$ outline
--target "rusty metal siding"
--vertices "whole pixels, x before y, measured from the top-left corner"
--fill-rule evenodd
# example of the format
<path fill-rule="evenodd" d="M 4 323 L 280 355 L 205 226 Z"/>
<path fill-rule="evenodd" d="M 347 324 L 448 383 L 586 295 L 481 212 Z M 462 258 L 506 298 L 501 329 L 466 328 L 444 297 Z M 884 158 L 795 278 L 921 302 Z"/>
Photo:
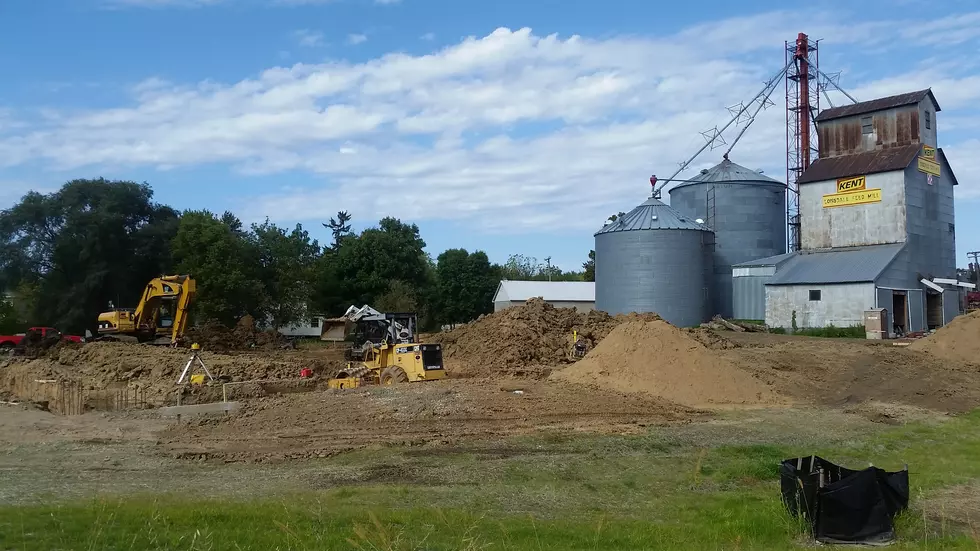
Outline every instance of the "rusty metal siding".
<path fill-rule="evenodd" d="M 853 176 L 866 175 L 897 170 L 902 170 L 910 166 L 921 149 L 918 144 L 848 155 L 817 159 L 799 179 L 800 184 Z"/>
<path fill-rule="evenodd" d="M 913 143 L 917 144 L 920 143 L 920 131 L 919 110 L 917 105 L 915 110 L 909 112 L 910 120 L 909 119 L 910 139 L 909 143 Z"/>
<path fill-rule="evenodd" d="M 829 120 L 818 123 L 819 157 L 824 159 L 922 143 L 923 139 L 920 122 L 922 107 L 918 104 L 867 113 Z M 871 116 L 872 130 L 871 134 L 863 134 L 861 120 Z"/>

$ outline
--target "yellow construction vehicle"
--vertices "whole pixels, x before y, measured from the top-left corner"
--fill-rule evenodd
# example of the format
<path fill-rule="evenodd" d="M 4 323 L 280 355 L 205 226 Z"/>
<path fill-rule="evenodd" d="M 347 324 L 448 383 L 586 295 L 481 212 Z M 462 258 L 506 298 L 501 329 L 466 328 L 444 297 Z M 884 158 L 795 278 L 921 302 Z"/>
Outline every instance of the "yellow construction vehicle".
<path fill-rule="evenodd" d="M 188 326 L 188 309 L 196 293 L 196 282 L 190 275 L 174 275 L 155 278 L 148 283 L 136 308 L 132 309 L 115 309 L 99 314 L 98 331 L 101 340 L 127 340 L 135 338 L 139 342 L 177 346 Z"/>
<path fill-rule="evenodd" d="M 413 313 L 381 313 L 363 317 L 358 320 L 356 334 L 381 336 L 377 343 L 368 340 L 356 344 L 355 361 L 351 361 L 328 382 L 328 388 L 353 388 L 371 384 L 390 385 L 399 383 L 442 379 L 446 377 L 443 362 L 441 345 L 420 343 L 416 332 L 417 315 Z"/>
<path fill-rule="evenodd" d="M 571 341 L 571 345 L 568 351 L 567 357 L 568 361 L 573 362 L 577 361 L 586 355 L 590 348 L 590 343 L 582 336 L 578 334 L 577 330 L 573 330 Z"/>

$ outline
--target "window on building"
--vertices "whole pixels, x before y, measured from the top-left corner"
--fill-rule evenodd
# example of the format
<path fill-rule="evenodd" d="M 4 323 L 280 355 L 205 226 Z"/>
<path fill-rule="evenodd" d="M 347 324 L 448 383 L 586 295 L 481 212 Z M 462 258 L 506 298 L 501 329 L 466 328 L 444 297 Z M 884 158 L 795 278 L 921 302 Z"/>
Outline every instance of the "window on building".
<path fill-rule="evenodd" d="M 821 290 L 809 290 L 809 300 L 812 301 L 820 301 L 821 299 Z"/>
<path fill-rule="evenodd" d="M 311 319 L 310 326 L 312 328 L 316 328 L 320 327 L 320 319 L 315 317 Z"/>
<path fill-rule="evenodd" d="M 871 115 L 861 117 L 862 134 L 873 134 L 873 119 Z"/>
<path fill-rule="evenodd" d="M 931 129 L 931 112 L 929 111 L 925 111 L 924 113 L 925 117 L 924 122 L 925 120 L 925 128 L 927 129 Z"/>

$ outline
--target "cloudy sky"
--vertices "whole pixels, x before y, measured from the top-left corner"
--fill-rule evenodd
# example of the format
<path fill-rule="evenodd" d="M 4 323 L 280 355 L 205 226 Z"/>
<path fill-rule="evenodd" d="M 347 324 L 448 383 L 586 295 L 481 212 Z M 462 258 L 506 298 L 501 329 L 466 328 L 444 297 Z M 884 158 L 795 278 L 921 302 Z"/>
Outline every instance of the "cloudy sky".
<path fill-rule="evenodd" d="M 54 190 L 71 178 L 100 176 L 150 182 L 158 200 L 182 209 L 233 210 L 248 222 L 269 218 L 285 226 L 300 222 L 325 239 L 320 223 L 344 208 L 361 228 L 388 214 L 418 223 L 433 255 L 449 247 L 482 248 L 497 261 L 517 252 L 575 269 L 593 246 L 592 234 L 609 214 L 635 206 L 648 196 L 650 174 L 665 177 L 705 142 L 700 133 L 726 122 L 729 106 L 748 100 L 783 66 L 783 43 L 802 31 L 821 39 L 821 69 L 841 74 L 840 85 L 860 100 L 932 87 L 943 110 L 938 116 L 939 139 L 957 175 L 957 240 L 959 265 L 966 265 L 966 251 L 980 249 L 980 115 L 975 106 L 980 96 L 980 12 L 974 0 L 946 0 L 927 5 L 909 0 L 812 0 L 806 11 L 789 11 L 787 2 L 696 0 L 670 3 L 633 0 L 535 0 L 10 0 L 0 3 L 0 64 L 6 76 L 0 90 L 0 209 L 13 204 L 27 189 Z M 777 89 L 774 107 L 764 111 L 731 153 L 733 161 L 785 180 L 784 90 Z M 724 147 L 705 152 L 686 174 L 719 162 Z"/>

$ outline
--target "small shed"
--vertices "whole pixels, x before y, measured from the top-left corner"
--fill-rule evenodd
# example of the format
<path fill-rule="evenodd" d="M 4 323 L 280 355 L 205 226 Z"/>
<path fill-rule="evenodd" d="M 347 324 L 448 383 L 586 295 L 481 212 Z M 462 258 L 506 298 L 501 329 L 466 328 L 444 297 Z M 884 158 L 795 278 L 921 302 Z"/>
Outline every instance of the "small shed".
<path fill-rule="evenodd" d="M 556 307 L 563 308 L 574 308 L 580 312 L 587 312 L 595 309 L 595 282 L 541 281 L 522 281 L 504 280 L 500 282 L 494 297 L 494 311 L 500 311 L 510 307 L 524 304 L 528 299 L 537 297 Z"/>

